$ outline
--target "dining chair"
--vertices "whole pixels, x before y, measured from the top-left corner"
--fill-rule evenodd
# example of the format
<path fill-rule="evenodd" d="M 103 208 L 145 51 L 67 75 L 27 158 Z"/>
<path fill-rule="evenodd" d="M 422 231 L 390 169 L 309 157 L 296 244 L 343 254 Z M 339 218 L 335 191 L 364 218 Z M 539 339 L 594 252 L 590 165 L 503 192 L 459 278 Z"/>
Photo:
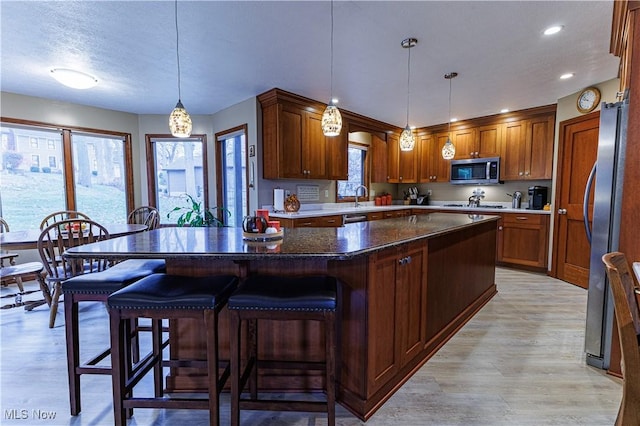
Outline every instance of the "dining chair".
<path fill-rule="evenodd" d="M 142 224 L 147 225 L 147 230 L 151 230 L 156 229 L 159 225 L 160 218 L 159 215 L 159 211 L 155 207 L 149 206 L 142 206 L 137 208 L 130 212 L 127 219 L 127 223 L 132 224 Z"/>
<path fill-rule="evenodd" d="M 629 269 L 628 263 L 624 254 L 619 252 L 606 253 L 602 258 L 606 268 L 614 303 L 614 308 L 622 356 L 621 362 L 623 378 L 623 394 L 615 425 L 617 426 L 640 425 L 640 311 L 636 294 L 640 294 L 640 288 L 636 286 Z"/>
<path fill-rule="evenodd" d="M 15 265 L 15 258 L 18 257 L 18 254 L 14 252 L 10 252 L 6 250 L 0 250 L 0 267 L 4 266 L 4 261 L 7 260 L 10 265 Z M 0 233 L 10 232 L 8 223 L 4 219 L 0 217 Z"/>
<path fill-rule="evenodd" d="M 21 302 L 21 297 L 24 292 L 23 279 L 35 277 L 42 285 L 43 278 L 41 274 L 44 266 L 39 262 L 29 262 L 17 265 L 15 259 L 19 256 L 18 253 L 0 250 L 0 280 L 5 287 L 9 282 L 14 281 L 18 287 L 20 293 L 16 297 L 16 303 Z M 10 232 L 8 223 L 2 218 L 0 218 L 0 233 Z M 9 261 L 7 265 L 3 264 L 5 260 Z"/>
<path fill-rule="evenodd" d="M 89 219 L 78 218 L 62 220 L 51 224 L 43 229 L 38 239 L 37 248 L 46 272 L 46 282 L 53 287 L 49 326 L 51 329 L 54 325 L 60 296 L 62 292 L 62 282 L 74 276 L 87 273 L 104 271 L 109 265 L 107 259 L 90 258 L 66 260 L 63 255 L 68 248 L 99 241 L 109 239 L 110 235 L 105 227 Z"/>
<path fill-rule="evenodd" d="M 76 218 L 83 219 L 91 219 L 88 215 L 77 211 L 71 210 L 64 210 L 55 212 L 48 215 L 43 219 L 40 225 L 40 230 L 42 230 L 46 227 L 56 222 L 64 220 Z"/>

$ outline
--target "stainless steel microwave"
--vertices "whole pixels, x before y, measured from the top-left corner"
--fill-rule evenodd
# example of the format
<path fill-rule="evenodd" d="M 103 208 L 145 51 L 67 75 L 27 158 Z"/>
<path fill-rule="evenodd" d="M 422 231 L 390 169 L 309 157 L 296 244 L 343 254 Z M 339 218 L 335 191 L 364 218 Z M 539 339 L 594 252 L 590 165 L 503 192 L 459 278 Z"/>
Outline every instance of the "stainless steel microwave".
<path fill-rule="evenodd" d="M 496 184 L 500 183 L 499 179 L 500 161 L 500 157 L 492 157 L 490 158 L 478 158 L 455 160 L 451 160 L 451 164 L 450 183 L 455 184 L 472 184 L 476 185 L 483 184 Z"/>

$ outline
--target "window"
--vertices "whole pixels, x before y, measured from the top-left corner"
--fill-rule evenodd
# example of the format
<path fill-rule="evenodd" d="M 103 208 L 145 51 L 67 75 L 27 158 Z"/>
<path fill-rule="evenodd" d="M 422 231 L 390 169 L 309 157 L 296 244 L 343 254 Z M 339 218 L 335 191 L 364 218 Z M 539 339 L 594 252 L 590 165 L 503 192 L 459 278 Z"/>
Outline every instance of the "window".
<path fill-rule="evenodd" d="M 80 210 L 99 223 L 126 223 L 127 211 L 133 206 L 133 174 L 130 166 L 126 169 L 125 164 L 131 164 L 131 135 L 120 133 L 91 132 L 85 129 L 77 132 L 69 129 L 61 130 L 45 123 L 26 122 L 21 120 L 4 119 L 1 128 L 2 138 L 2 163 L 0 167 L 0 176 L 2 181 L 0 201 L 0 214 L 9 224 L 12 230 L 37 230 L 43 217 L 53 212 L 63 210 Z M 64 170 L 73 170 L 73 176 L 66 176 Z M 87 164 L 91 165 L 87 176 Z"/>
<path fill-rule="evenodd" d="M 72 146 L 74 182 L 77 209 L 99 223 L 124 223 L 128 213 L 126 195 L 126 186 L 124 170 L 124 138 L 110 136 L 81 133 L 75 133 L 72 138 Z M 108 208 L 105 208 L 105 200 L 108 200 Z"/>
<path fill-rule="evenodd" d="M 337 196 L 338 202 L 354 201 L 355 197 L 355 192 L 359 185 L 364 185 L 368 190 L 369 174 L 368 160 L 367 153 L 367 146 L 350 142 L 348 149 L 348 180 L 337 181 Z M 364 195 L 361 188 L 358 195 Z"/>
<path fill-rule="evenodd" d="M 222 215 L 225 225 L 233 227 L 238 227 L 242 225 L 243 217 L 248 214 L 247 155 L 246 136 L 248 127 L 244 125 L 239 127 L 216 134 L 216 167 L 218 179 L 217 186 L 217 200 L 218 206 L 222 207 L 229 213 Z"/>
<path fill-rule="evenodd" d="M 206 135 L 193 135 L 188 138 L 175 138 L 170 135 L 146 135 L 146 148 L 150 156 L 147 166 L 148 173 L 149 203 L 160 211 L 160 224 L 176 224 L 181 213 L 177 212 L 167 216 L 175 207 L 189 207 L 187 195 L 190 196 L 204 208 L 208 208 L 207 166 L 206 159 Z"/>

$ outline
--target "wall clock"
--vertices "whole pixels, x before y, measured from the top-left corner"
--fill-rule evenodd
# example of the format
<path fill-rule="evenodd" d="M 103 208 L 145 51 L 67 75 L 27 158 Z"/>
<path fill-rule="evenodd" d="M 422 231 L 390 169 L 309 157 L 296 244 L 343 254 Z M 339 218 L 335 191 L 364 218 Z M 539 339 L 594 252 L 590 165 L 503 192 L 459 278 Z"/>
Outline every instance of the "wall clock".
<path fill-rule="evenodd" d="M 579 112 L 583 113 L 587 113 L 593 111 L 598 105 L 600 101 L 601 94 L 599 89 L 595 87 L 588 87 L 581 91 L 577 99 L 577 108 Z"/>

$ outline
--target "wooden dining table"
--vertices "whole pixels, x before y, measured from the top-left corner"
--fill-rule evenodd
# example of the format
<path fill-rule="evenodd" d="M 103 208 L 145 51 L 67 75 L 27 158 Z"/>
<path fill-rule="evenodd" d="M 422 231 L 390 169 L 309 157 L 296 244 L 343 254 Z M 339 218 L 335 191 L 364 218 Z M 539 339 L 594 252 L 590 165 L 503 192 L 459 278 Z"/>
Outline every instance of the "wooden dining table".
<path fill-rule="evenodd" d="M 0 233 L 0 249 L 20 250 L 37 249 L 37 242 L 41 232 L 40 230 L 24 230 L 20 231 L 12 231 Z M 111 238 L 132 234 L 147 230 L 147 226 L 142 224 L 130 224 L 114 223 L 112 224 L 103 224 L 109 233 Z"/>
<path fill-rule="evenodd" d="M 41 234 L 41 230 L 19 230 L 0 233 L 0 249 L 7 250 L 32 250 L 37 249 L 38 240 Z M 111 238 L 133 234 L 145 231 L 148 225 L 138 224 L 131 224 L 113 223 L 111 224 L 104 224 Z M 43 299 L 32 301 L 25 303 L 25 310 L 29 311 L 43 304 L 51 305 L 52 296 L 49 288 L 43 280 L 38 280 L 43 295 Z"/>

